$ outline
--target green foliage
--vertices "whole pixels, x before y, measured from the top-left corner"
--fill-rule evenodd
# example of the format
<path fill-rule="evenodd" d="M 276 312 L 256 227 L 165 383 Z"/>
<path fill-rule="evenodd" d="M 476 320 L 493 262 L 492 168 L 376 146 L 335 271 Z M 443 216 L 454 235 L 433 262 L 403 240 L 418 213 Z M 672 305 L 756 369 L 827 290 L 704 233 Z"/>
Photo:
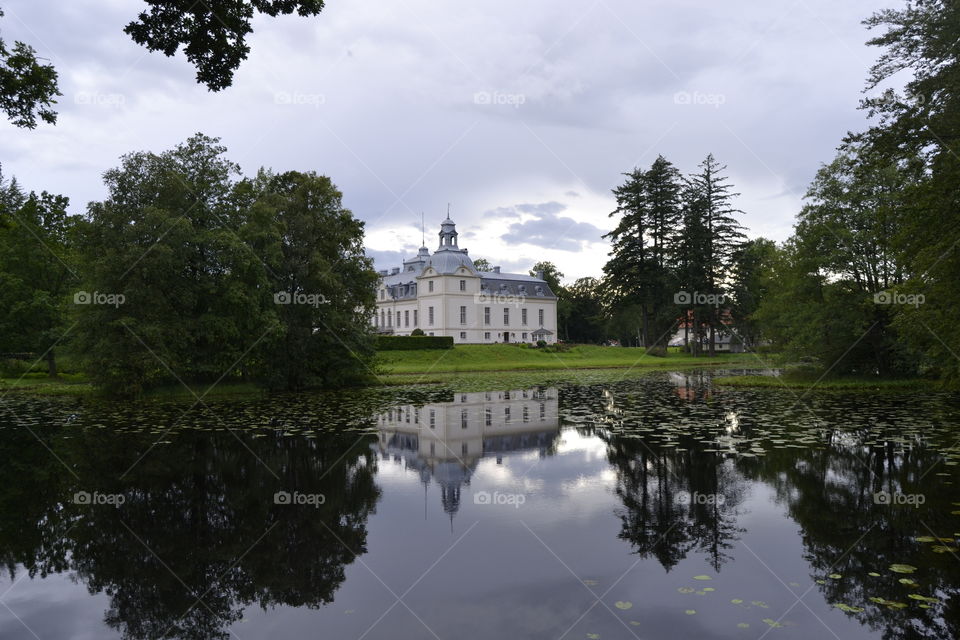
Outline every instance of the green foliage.
<path fill-rule="evenodd" d="M 853 139 L 863 142 L 892 167 L 905 170 L 911 178 L 909 185 L 893 196 L 903 199 L 905 214 L 893 220 L 889 247 L 898 264 L 910 266 L 899 289 L 909 294 L 925 296 L 923 305 L 898 305 L 891 326 L 908 346 L 921 352 L 946 380 L 960 381 L 960 334 L 955 330 L 960 322 L 960 251 L 960 155 L 956 132 L 960 127 L 960 58 L 957 54 L 957 43 L 960 38 L 960 4 L 943 0 L 923 0 L 898 9 L 881 10 L 865 22 L 869 28 L 883 31 L 868 43 L 883 49 L 867 80 L 867 90 L 873 90 L 894 76 L 907 78 L 903 95 L 888 89 L 880 96 L 864 101 L 864 106 L 876 120 L 866 133 Z"/>
<path fill-rule="evenodd" d="M 362 227 L 340 203 L 341 196 L 328 179 L 314 174 L 287 173 L 277 176 L 263 171 L 253 180 L 235 180 L 239 167 L 226 160 L 218 141 L 199 134 L 163 154 L 140 152 L 125 156 L 120 167 L 105 174 L 109 198 L 91 204 L 82 226 L 83 290 L 113 296 L 114 303 L 76 305 L 76 346 L 93 381 L 113 394 L 137 394 L 151 387 L 182 382 L 212 384 L 235 379 L 259 380 L 272 387 L 294 389 L 313 384 L 333 386 L 354 381 L 366 373 L 366 362 L 374 355 L 367 316 L 372 312 L 374 272 L 362 252 Z"/>
<path fill-rule="evenodd" d="M 764 238 L 757 238 L 744 243 L 734 252 L 732 261 L 733 265 L 730 291 L 732 299 L 729 309 L 735 333 L 748 348 L 755 349 L 762 343 L 762 333 L 760 324 L 755 316 L 760 304 L 768 295 L 772 269 L 776 256 L 777 248 L 774 242 Z"/>
<path fill-rule="evenodd" d="M 70 247 L 70 238 L 74 231 L 75 219 L 66 215 L 67 197 L 46 193 L 24 195 L 14 180 L 6 184 L 0 176 L 0 212 L 6 222 L 0 226 L 0 352 L 33 352 L 44 357 L 50 375 L 56 375 L 56 348 L 66 332 L 67 293 L 76 282 L 75 262 Z"/>
<path fill-rule="evenodd" d="M 124 30 L 134 41 L 152 51 L 160 51 L 170 58 L 182 46 L 187 59 L 197 68 L 197 82 L 205 85 L 213 92 L 231 86 L 234 72 L 247 57 L 250 51 L 245 39 L 253 30 L 251 24 L 256 12 L 273 17 L 292 14 L 295 10 L 299 16 L 316 16 L 324 7 L 324 0 L 205 0 L 198 2 L 191 0 L 146 0 L 150 10 L 139 13 L 137 20 L 127 25 Z"/>
<path fill-rule="evenodd" d="M 244 232 L 257 254 L 265 256 L 266 277 L 273 300 L 267 334 L 258 346 L 263 374 L 271 387 L 297 390 L 309 385 L 329 387 L 357 382 L 370 372 L 367 364 L 374 355 L 373 334 L 368 320 L 374 312 L 377 276 L 363 249 L 363 224 L 342 206 L 342 195 L 327 177 L 309 173 L 290 172 L 275 176 L 262 171 L 256 182 L 257 198 L 252 208 L 251 219 Z"/>
<path fill-rule="evenodd" d="M 419 328 L 416 328 L 412 330 L 410 335 L 413 336 L 422 336 L 426 335 L 423 330 Z"/>
<path fill-rule="evenodd" d="M 565 313 L 562 319 L 566 339 L 577 343 L 600 343 L 604 338 L 606 334 L 601 282 L 594 278 L 580 278 L 565 290 Z"/>
<path fill-rule="evenodd" d="M 482 258 L 477 258 L 473 260 L 474 267 L 481 272 L 492 272 L 492 267 L 488 259 Z"/>
<path fill-rule="evenodd" d="M 415 335 L 411 334 L 410 336 L 377 336 L 376 345 L 376 351 L 434 350 L 441 349 L 451 349 L 454 345 L 454 339 L 450 336 L 435 336 Z"/>
<path fill-rule="evenodd" d="M 900 289 L 909 273 L 908 266 L 895 254 L 891 242 L 903 220 L 908 217 L 904 197 L 911 179 L 910 173 L 889 164 L 866 148 L 852 145 L 842 150 L 834 161 L 820 169 L 806 196 L 807 202 L 799 216 L 794 235 L 777 258 L 771 279 L 764 287 L 770 292 L 756 314 L 768 335 L 790 355 L 816 358 L 822 367 L 835 373 L 888 376 L 916 374 L 921 358 L 899 335 L 893 320 L 903 311 L 903 305 L 877 304 L 875 296 L 888 289 Z"/>
<path fill-rule="evenodd" d="M 32 129 L 36 127 L 37 119 L 54 125 L 57 115 L 52 107 L 56 102 L 56 97 L 62 95 L 59 91 L 57 73 L 52 65 L 40 63 L 35 50 L 22 42 L 15 41 L 11 50 L 0 38 L 0 108 L 15 126 Z M 4 15 L 0 9 L 0 18 Z"/>

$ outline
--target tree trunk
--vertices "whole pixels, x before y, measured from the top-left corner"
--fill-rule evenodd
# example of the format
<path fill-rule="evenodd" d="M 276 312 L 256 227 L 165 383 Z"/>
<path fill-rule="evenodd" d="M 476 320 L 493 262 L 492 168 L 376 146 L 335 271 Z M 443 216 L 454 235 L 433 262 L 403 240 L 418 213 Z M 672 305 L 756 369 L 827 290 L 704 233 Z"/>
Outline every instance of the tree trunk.
<path fill-rule="evenodd" d="M 708 354 L 709 352 L 711 358 L 716 355 L 716 328 L 713 315 L 715 310 L 711 309 L 710 312 L 710 345 L 708 349 Z"/>
<path fill-rule="evenodd" d="M 46 353 L 46 358 L 48 369 L 48 377 L 58 377 L 57 369 L 54 351 L 53 347 Z"/>

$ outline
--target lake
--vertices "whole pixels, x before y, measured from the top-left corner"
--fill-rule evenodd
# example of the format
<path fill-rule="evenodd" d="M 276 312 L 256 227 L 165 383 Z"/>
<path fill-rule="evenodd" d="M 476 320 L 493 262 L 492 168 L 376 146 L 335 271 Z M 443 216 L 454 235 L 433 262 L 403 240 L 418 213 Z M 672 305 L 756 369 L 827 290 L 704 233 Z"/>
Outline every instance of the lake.
<path fill-rule="evenodd" d="M 949 393 L 872 394 L 713 387 L 709 371 L 686 371 L 619 379 L 622 374 L 585 375 L 580 381 L 512 377 L 509 383 L 383 388 L 328 394 L 132 404 L 9 395 L 0 400 L 0 637 L 7 639 L 200 638 L 476 639 L 749 638 L 960 638 L 960 496 L 955 485 L 960 457 L 960 397 Z"/>

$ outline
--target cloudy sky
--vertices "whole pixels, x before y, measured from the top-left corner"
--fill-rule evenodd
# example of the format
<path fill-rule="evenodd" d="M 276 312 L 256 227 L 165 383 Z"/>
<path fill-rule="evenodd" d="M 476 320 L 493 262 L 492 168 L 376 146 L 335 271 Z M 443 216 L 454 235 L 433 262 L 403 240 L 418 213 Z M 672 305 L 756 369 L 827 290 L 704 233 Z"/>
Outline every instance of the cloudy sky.
<path fill-rule="evenodd" d="M 0 122 L 0 159 L 5 176 L 15 175 L 27 188 L 68 194 L 75 214 L 105 194 L 100 175 L 131 150 L 166 150 L 197 131 L 219 137 L 248 175 L 263 165 L 278 170 L 313 170 L 330 176 L 343 192 L 347 206 L 367 224 L 367 245 L 379 268 L 389 268 L 420 245 L 420 213 L 424 214 L 431 249 L 448 203 L 463 246 L 507 270 L 525 271 L 535 260 L 553 260 L 569 279 L 600 274 L 609 246 L 600 236 L 611 228 L 612 189 L 633 166 L 647 166 L 661 153 L 688 173 L 710 152 L 728 167 L 750 235 L 786 239 L 805 188 L 820 163 L 829 160 L 844 133 L 864 127 L 865 114 L 857 109 L 866 72 L 878 52 L 863 45 L 869 36 L 860 23 L 871 12 L 900 2 L 815 0 L 741 1 L 670 0 L 638 2 L 628 0 L 451 2 L 439 0 L 331 1 L 318 17 L 257 18 L 250 42 L 252 52 L 228 90 L 213 94 L 194 82 L 194 70 L 181 55 L 170 59 L 137 46 L 121 31 L 144 5 L 137 0 L 1 0 L 3 39 L 27 41 L 58 67 L 62 93 L 58 124 L 28 131 Z"/>

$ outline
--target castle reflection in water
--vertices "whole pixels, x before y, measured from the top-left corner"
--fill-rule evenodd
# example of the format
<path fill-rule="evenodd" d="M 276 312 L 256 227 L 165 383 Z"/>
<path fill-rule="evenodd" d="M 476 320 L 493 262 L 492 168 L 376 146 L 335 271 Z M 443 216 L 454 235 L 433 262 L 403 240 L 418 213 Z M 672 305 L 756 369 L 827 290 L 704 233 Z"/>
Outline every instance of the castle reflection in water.
<path fill-rule="evenodd" d="M 379 450 L 384 460 L 393 460 L 418 473 L 425 489 L 432 481 L 439 486 L 444 511 L 452 517 L 459 510 L 462 486 L 469 484 L 481 457 L 496 458 L 496 464 L 502 464 L 504 457 L 514 453 L 537 451 L 541 457 L 551 454 L 558 440 L 559 430 L 557 388 L 538 388 L 504 391 L 455 393 L 451 402 L 397 406 L 376 416 L 379 433 Z"/>

